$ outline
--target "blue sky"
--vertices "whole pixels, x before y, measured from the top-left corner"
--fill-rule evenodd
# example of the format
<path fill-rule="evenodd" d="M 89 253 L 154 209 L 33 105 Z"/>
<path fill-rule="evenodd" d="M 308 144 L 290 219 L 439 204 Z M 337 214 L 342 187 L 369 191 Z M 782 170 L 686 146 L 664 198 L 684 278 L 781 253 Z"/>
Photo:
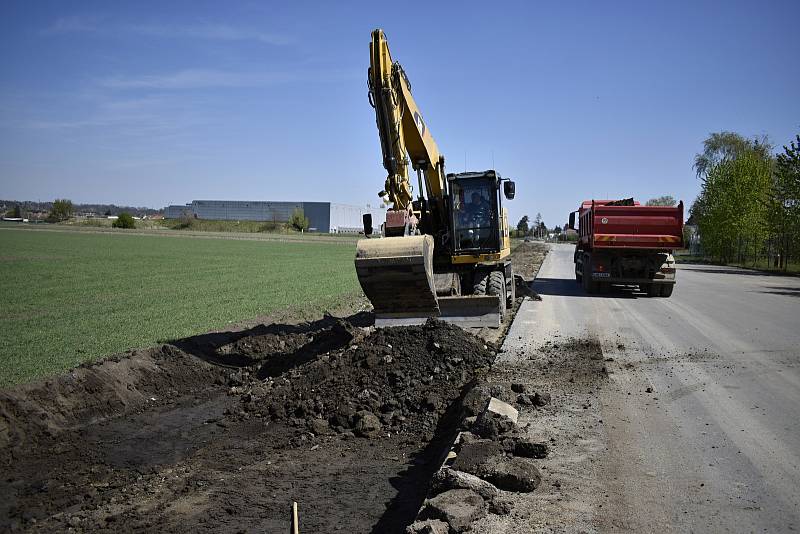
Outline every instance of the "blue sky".
<path fill-rule="evenodd" d="M 76 202 L 104 202 L 157 207 L 201 198 L 329 201 L 377 205 L 384 178 L 374 114 L 366 99 L 369 31 L 379 26 L 386 31 L 394 58 L 404 64 L 416 99 L 452 171 L 496 169 L 517 181 L 517 198 L 508 205 L 514 223 L 524 214 L 542 213 L 547 225 L 561 224 L 583 198 L 672 195 L 691 203 L 699 188 L 690 163 L 709 131 L 732 130 L 749 136 L 766 134 L 780 146 L 800 131 L 800 30 L 800 2 L 340 2 L 5 2 L 0 3 L 0 198 L 43 200 L 66 196 Z"/>

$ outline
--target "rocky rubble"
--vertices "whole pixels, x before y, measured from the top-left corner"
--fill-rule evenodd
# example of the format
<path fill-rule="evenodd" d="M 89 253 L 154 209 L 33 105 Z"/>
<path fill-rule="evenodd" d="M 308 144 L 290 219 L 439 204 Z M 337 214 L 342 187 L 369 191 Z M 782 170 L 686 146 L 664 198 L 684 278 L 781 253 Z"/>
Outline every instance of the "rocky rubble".
<path fill-rule="evenodd" d="M 490 513 L 500 515 L 509 514 L 513 506 L 507 492 L 533 492 L 541 482 L 541 475 L 533 460 L 547 457 L 549 450 L 548 445 L 525 437 L 517 426 L 518 411 L 511 405 L 487 394 L 494 393 L 511 398 L 513 393 L 524 394 L 524 387 L 514 384 L 511 388 L 501 385 L 485 385 L 476 387 L 465 395 L 463 409 L 465 426 L 469 428 L 459 434 L 449 461 L 434 475 L 430 483 L 428 497 L 420 510 L 416 521 L 407 528 L 407 534 L 443 532 L 454 534 L 469 531 L 473 523 Z M 484 398 L 484 407 L 477 415 L 473 415 L 475 403 Z"/>

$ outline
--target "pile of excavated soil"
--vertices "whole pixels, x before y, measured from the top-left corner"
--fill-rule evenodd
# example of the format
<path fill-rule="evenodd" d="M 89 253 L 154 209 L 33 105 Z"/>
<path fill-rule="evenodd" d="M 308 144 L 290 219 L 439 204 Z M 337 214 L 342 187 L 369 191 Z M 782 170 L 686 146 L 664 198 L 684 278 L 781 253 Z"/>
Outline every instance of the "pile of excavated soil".
<path fill-rule="evenodd" d="M 476 337 L 448 324 L 432 322 L 422 326 L 375 330 L 328 318 L 311 324 L 260 326 L 241 332 L 207 334 L 85 366 L 46 381 L 0 392 L 0 531 L 106 531 L 131 530 L 159 532 L 286 531 L 291 500 L 300 503 L 302 530 L 310 532 L 400 532 L 411 522 L 424 499 L 428 480 L 438 467 L 456 429 L 459 398 L 494 360 L 494 350 Z"/>
<path fill-rule="evenodd" d="M 315 434 L 333 431 L 340 433 L 352 431 L 362 437 L 374 437 L 386 433 L 413 433 L 423 439 L 430 439 L 442 413 L 460 394 L 462 387 L 477 373 L 491 365 L 496 354 L 485 343 L 452 325 L 430 321 L 426 325 L 376 330 L 366 337 L 342 324 L 332 328 L 328 337 L 350 338 L 345 350 L 325 353 L 309 362 L 302 352 L 295 357 L 301 365 L 284 374 L 275 374 L 277 364 L 270 359 L 261 365 L 255 376 L 270 376 L 266 381 L 255 379 L 236 389 L 243 399 L 240 414 L 253 414 L 289 422 L 296 427 L 304 425 Z M 289 358 L 282 358 L 283 365 L 288 365 Z M 314 340 L 322 346 L 327 342 Z"/>

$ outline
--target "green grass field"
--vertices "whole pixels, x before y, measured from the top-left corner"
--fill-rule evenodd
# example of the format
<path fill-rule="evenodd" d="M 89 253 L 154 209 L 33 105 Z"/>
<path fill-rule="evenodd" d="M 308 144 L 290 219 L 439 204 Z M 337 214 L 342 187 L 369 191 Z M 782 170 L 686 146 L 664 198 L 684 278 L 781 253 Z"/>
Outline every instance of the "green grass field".
<path fill-rule="evenodd" d="M 105 355 L 196 334 L 284 309 L 305 313 L 323 310 L 361 294 L 353 267 L 354 242 L 289 242 L 166 236 L 134 235 L 121 232 L 93 233 L 74 231 L 51 232 L 0 227 L 0 385 L 7 386 L 63 371 L 85 361 Z"/>

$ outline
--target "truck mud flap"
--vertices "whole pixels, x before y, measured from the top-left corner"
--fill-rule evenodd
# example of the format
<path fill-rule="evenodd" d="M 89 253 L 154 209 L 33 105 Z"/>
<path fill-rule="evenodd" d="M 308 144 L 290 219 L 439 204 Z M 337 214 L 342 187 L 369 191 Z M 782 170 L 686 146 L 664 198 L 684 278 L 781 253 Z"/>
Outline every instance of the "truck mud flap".
<path fill-rule="evenodd" d="M 500 305 L 499 296 L 472 295 L 468 296 L 438 297 L 439 313 L 424 314 L 414 313 L 376 313 L 375 326 L 380 327 L 417 325 L 425 322 L 431 317 L 463 327 L 473 327 L 478 328 L 482 327 L 497 328 L 501 326 Z"/>

